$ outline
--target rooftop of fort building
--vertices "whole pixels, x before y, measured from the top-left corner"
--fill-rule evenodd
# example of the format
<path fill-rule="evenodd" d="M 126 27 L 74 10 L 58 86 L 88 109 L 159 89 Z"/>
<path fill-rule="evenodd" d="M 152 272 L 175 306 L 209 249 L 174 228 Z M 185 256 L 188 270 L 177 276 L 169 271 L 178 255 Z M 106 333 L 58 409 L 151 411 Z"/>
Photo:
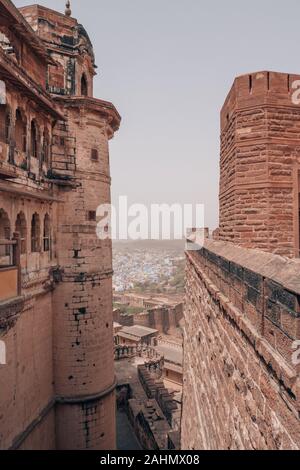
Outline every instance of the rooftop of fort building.
<path fill-rule="evenodd" d="M 124 327 L 118 332 L 118 336 L 133 340 L 141 340 L 144 338 L 151 336 L 157 336 L 158 334 L 158 330 L 153 329 L 146 327 L 135 325 L 134 326 L 128 327 Z"/>

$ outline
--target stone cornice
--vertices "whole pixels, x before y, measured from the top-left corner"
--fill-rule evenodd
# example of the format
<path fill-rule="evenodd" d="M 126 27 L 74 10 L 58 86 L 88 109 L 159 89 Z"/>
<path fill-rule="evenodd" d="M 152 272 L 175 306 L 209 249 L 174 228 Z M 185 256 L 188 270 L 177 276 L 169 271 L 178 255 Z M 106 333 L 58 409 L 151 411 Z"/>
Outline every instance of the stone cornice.
<path fill-rule="evenodd" d="M 11 194 L 16 195 L 25 199 L 37 199 L 42 201 L 57 202 L 63 202 L 63 200 L 53 196 L 52 193 L 47 190 L 42 191 L 42 190 L 33 189 L 32 191 L 24 188 L 24 186 L 19 185 L 17 186 L 11 183 L 0 182 L 0 192 L 3 192 Z"/>
<path fill-rule="evenodd" d="M 101 115 L 107 120 L 109 125 L 115 133 L 119 129 L 121 121 L 121 117 L 117 110 L 113 104 L 109 102 L 91 97 L 61 96 L 55 96 L 54 99 L 66 107 L 70 107 L 91 110 L 97 112 Z"/>
<path fill-rule="evenodd" d="M 77 273 L 68 274 L 62 273 L 62 282 L 68 282 L 72 283 L 76 282 L 80 283 L 81 282 L 93 282 L 96 280 L 102 280 L 109 279 L 113 276 L 114 272 L 111 270 L 108 271 L 99 271 L 91 273 L 92 272 L 86 273 L 87 272 L 79 273 L 75 274 Z"/>
<path fill-rule="evenodd" d="M 77 404 L 82 404 L 100 400 L 111 394 L 115 389 L 117 385 L 117 380 L 115 377 L 115 379 L 112 385 L 111 385 L 105 389 L 95 394 L 82 396 L 62 397 L 60 397 L 56 398 L 56 402 L 60 404 L 68 404 L 72 405 Z"/>

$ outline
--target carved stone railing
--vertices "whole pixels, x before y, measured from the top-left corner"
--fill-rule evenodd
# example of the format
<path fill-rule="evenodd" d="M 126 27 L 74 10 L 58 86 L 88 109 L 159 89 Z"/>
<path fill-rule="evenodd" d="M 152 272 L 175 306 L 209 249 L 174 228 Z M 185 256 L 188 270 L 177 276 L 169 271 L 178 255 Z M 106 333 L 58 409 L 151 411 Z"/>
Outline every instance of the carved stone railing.
<path fill-rule="evenodd" d="M 139 357 L 145 359 L 145 367 L 151 372 L 158 373 L 163 371 L 164 363 L 164 357 L 156 351 L 154 347 L 144 344 L 138 344 L 137 346 L 127 345 L 115 345 L 115 360 L 119 360 L 131 358 L 135 357 Z"/>

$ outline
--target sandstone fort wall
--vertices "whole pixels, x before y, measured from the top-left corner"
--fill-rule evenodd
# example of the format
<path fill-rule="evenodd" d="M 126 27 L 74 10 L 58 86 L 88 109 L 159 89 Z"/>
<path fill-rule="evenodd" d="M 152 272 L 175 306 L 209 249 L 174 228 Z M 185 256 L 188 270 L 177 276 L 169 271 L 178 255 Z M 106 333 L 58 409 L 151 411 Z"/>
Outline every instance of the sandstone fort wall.
<path fill-rule="evenodd" d="M 299 307 L 300 289 L 300 261 L 288 259 L 255 250 L 247 250 L 228 243 L 207 240 L 204 248 L 199 251 L 187 253 L 187 287 L 184 335 L 184 387 L 182 429 L 182 449 L 296 449 L 300 447 L 300 424 L 299 420 L 300 398 L 300 365 L 295 362 L 295 342 L 300 336 L 300 311 Z"/>

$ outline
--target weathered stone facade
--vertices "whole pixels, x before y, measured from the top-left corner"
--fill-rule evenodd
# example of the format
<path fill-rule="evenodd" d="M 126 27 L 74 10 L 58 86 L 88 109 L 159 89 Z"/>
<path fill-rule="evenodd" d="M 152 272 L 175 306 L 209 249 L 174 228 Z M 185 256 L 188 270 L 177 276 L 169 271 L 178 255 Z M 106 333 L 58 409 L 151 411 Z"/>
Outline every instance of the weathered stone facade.
<path fill-rule="evenodd" d="M 102 203 L 110 203 L 110 179 L 108 142 L 119 127 L 120 117 L 113 104 L 93 98 L 93 78 L 95 74 L 95 61 L 92 45 L 84 28 L 73 18 L 36 5 L 17 10 L 10 1 L 0 0 L 0 78 L 1 82 L 0 115 L 0 248 L 0 277 L 6 288 L 11 285 L 10 271 L 20 272 L 20 283 L 14 295 L 0 297 L 0 339 L 6 346 L 7 364 L 0 367 L 0 448 L 39 449 L 113 449 L 115 445 L 115 388 L 112 317 L 112 242 L 99 240 L 96 235 L 96 209 Z M 15 244 L 21 253 L 19 267 L 11 263 L 8 241 L 14 238 L 13 232 L 20 234 L 20 242 Z"/>
<path fill-rule="evenodd" d="M 299 356 L 300 322 L 300 260 L 292 257 L 298 256 L 299 210 L 298 187 L 299 163 L 298 153 L 300 110 L 291 100 L 291 85 L 296 76 L 264 72 L 241 77 L 236 80 L 222 111 L 221 176 L 220 203 L 220 228 L 214 236 L 215 240 L 206 240 L 203 248 L 187 252 L 185 321 L 184 326 L 184 375 L 182 433 L 182 449 L 251 449 L 300 449 L 300 365 Z"/>

